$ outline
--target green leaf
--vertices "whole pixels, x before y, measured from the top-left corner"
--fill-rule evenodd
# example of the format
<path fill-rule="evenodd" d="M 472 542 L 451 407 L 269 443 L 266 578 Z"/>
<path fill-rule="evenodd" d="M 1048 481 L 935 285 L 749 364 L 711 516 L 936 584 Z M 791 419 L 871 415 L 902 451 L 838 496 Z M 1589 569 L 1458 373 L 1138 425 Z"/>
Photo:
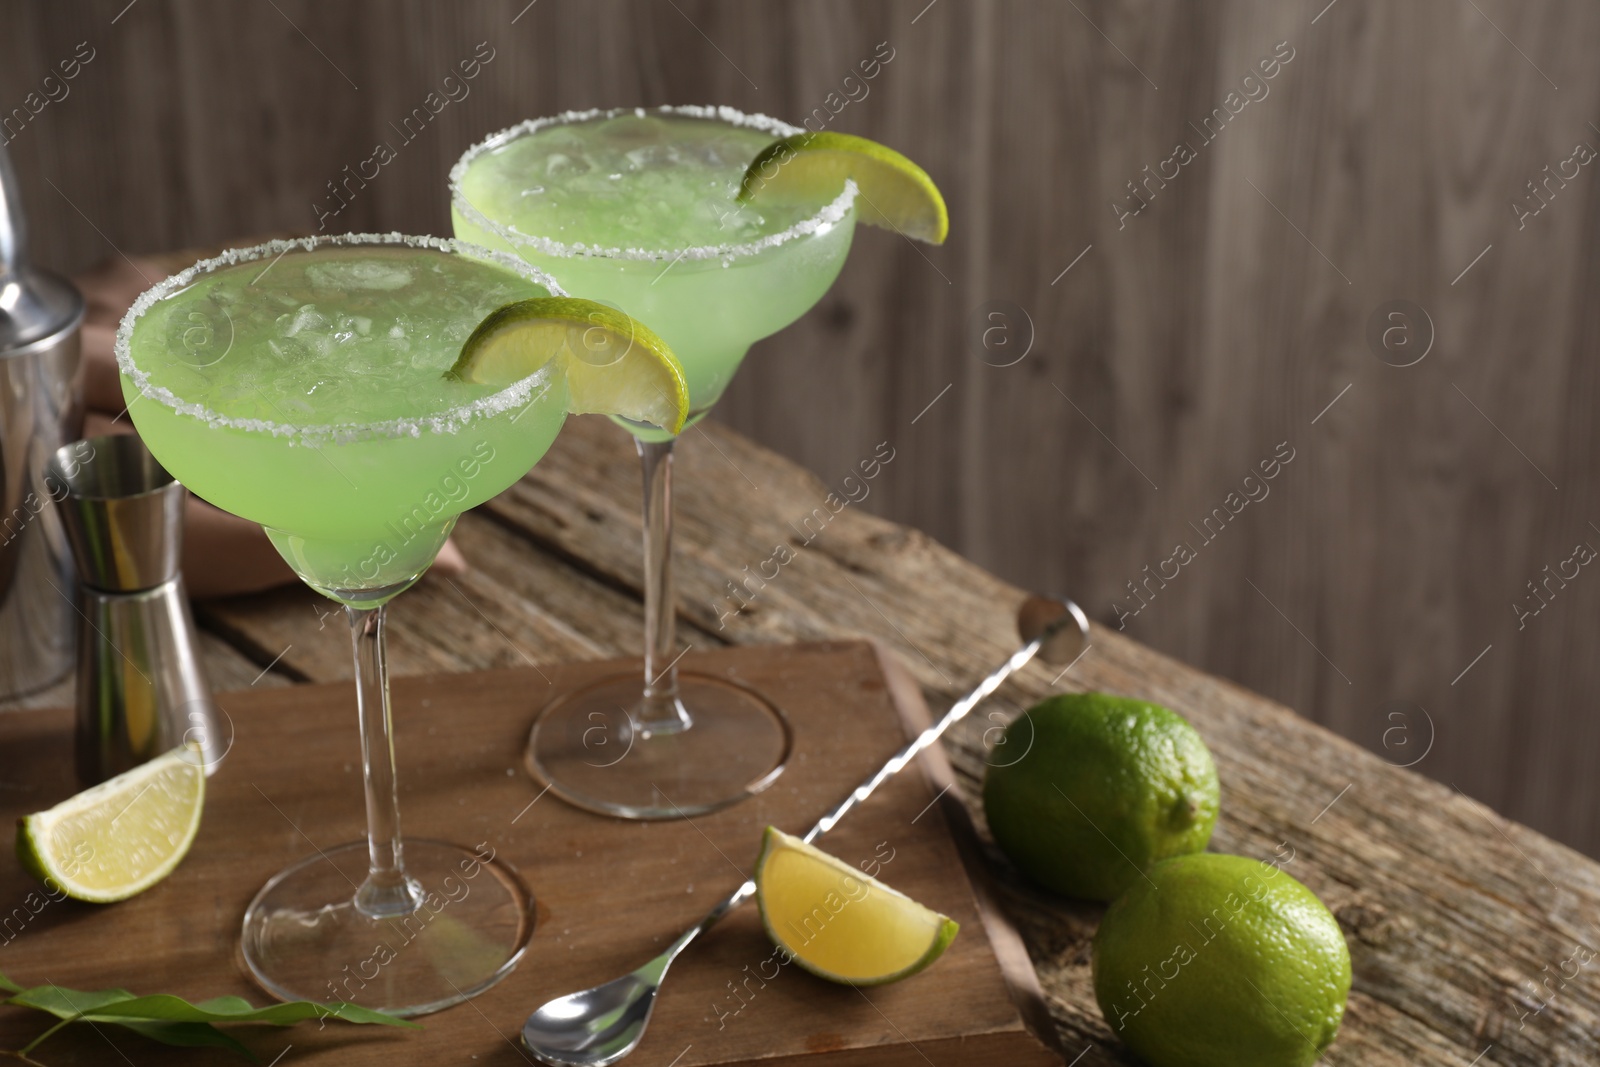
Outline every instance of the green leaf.
<path fill-rule="evenodd" d="M 248 1001 L 241 997 L 230 995 L 226 995 L 207 1000 L 196 1002 L 196 1006 L 202 1009 L 222 1013 L 246 1012 L 254 1010 Z"/>
<path fill-rule="evenodd" d="M 85 992 L 52 985 L 46 985 L 20 991 L 8 999 L 10 1003 L 43 1011 L 62 1019 L 72 1019 L 101 1011 L 116 1003 L 135 999 L 132 993 L 119 989 Z"/>
<path fill-rule="evenodd" d="M 247 1047 L 230 1035 L 207 1023 L 169 1022 L 160 1022 L 120 1019 L 115 1021 L 118 1026 L 164 1044 L 185 1047 L 216 1047 L 225 1049 L 253 1062 L 260 1062 L 258 1057 Z"/>
<path fill-rule="evenodd" d="M 80 991 L 51 984 L 25 989 L 0 973 L 0 992 L 12 994 L 0 1002 L 40 1010 L 62 1020 L 62 1024 L 80 1021 L 118 1026 L 167 1045 L 223 1048 L 256 1062 L 258 1058 L 245 1046 L 214 1023 L 288 1025 L 307 1020 L 333 1018 L 356 1024 L 374 1024 L 419 1029 L 419 1024 L 353 1004 L 341 1002 L 322 1004 L 305 1001 L 274 1004 L 259 1009 L 238 996 L 221 996 L 193 1004 L 172 994 L 137 996 L 123 989 Z M 53 1027 L 33 1043 L 37 1044 L 55 1031 Z"/>
<path fill-rule="evenodd" d="M 259 1023 L 287 1025 L 311 1019 L 336 1018 L 348 1022 L 419 1028 L 418 1024 L 349 1003 L 320 1004 L 304 1001 L 281 1003 L 257 1009 L 239 997 L 222 997 L 194 1004 L 172 995 L 158 994 L 133 998 L 114 1000 L 83 1013 L 95 1021 L 133 1018 L 157 1021 Z"/>

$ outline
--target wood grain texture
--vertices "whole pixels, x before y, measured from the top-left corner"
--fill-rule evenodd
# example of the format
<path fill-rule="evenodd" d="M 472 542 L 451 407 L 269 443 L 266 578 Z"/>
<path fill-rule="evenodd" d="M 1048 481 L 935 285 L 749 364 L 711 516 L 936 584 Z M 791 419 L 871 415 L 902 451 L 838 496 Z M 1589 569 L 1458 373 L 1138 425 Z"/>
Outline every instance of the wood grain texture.
<path fill-rule="evenodd" d="M 1600 869 L 1560 846 L 1499 818 L 1455 790 L 1433 784 L 1315 728 L 1283 707 L 1183 667 L 1101 626 L 1083 660 L 1063 677 L 1035 666 L 998 694 L 984 716 L 958 726 L 947 745 L 974 818 L 982 820 L 973 798 L 983 773 L 986 734 L 1023 707 L 1060 688 L 1092 688 L 1143 696 L 1177 708 L 1197 725 L 1217 756 L 1225 794 L 1215 848 L 1263 858 L 1288 857 L 1287 868 L 1329 902 L 1350 938 L 1358 976 L 1346 1035 L 1328 1056 L 1328 1063 L 1405 1064 L 1423 1060 L 1469 1064 L 1492 1043 L 1496 1063 L 1581 1063 L 1595 1055 L 1593 991 L 1582 981 L 1562 983 L 1558 997 L 1541 994 L 1539 983 L 1596 936 L 1587 902 L 1600 891 Z M 937 712 L 1009 651 L 1011 614 L 1023 593 L 960 559 L 924 535 L 847 508 L 807 545 L 790 526 L 824 499 L 824 484 L 711 423 L 681 446 L 679 492 L 682 538 L 678 574 L 685 617 L 707 634 L 741 642 L 870 635 L 890 645 L 924 688 Z M 634 479 L 628 447 L 600 420 L 574 419 L 538 469 L 485 509 L 559 554 L 574 553 L 606 581 L 638 586 L 637 521 L 629 496 Z M 1007 909 L 1023 931 L 1070 1056 L 1093 1045 L 1083 1063 L 1126 1063 L 1091 998 L 1087 945 L 1100 911 L 1030 889 L 992 852 Z M 790 544 L 796 559 L 719 631 L 727 578 L 780 542 Z M 753 491 L 771 507 L 748 506 Z"/>
<path fill-rule="evenodd" d="M 119 251 L 152 251 L 281 229 L 314 230 L 333 183 L 384 140 L 398 156 L 328 221 L 331 229 L 448 230 L 443 175 L 464 147 L 491 129 L 563 108 L 712 100 L 795 119 L 811 114 L 882 41 L 895 56 L 827 125 L 894 143 L 925 164 L 948 194 L 954 223 L 948 246 L 925 250 L 885 234 L 863 233 L 839 282 L 811 315 L 754 350 L 719 415 L 833 481 L 887 438 L 906 458 L 863 507 L 918 527 L 1016 583 L 1071 591 L 1103 622 L 1138 604 L 1129 593 L 1282 441 L 1297 460 L 1126 627 L 1143 642 L 1273 696 L 1397 763 L 1428 750 L 1418 769 L 1592 854 L 1600 854 L 1600 785 L 1586 769 L 1600 726 L 1584 709 L 1600 680 L 1600 581 L 1556 583 L 1549 605 L 1519 626 L 1514 604 L 1582 539 L 1600 547 L 1593 421 L 1600 381 L 1587 353 L 1600 338 L 1592 234 L 1600 207 L 1589 169 L 1544 187 L 1545 207 L 1520 221 L 1510 205 L 1586 140 L 1600 80 L 1588 54 L 1600 13 L 1556 3 L 1176 2 L 1050 4 L 1037 0 L 682 2 L 281 3 L 214 6 L 186 0 L 19 5 L 0 44 L 0 110 L 16 107 L 84 40 L 96 58 L 11 139 L 43 259 L 68 270 Z M 1378 361 L 1365 336 L 1378 306 L 1403 297 L 1426 309 L 1435 343 L 1423 363 L 1403 369 Z M 496 57 L 414 137 L 396 128 L 481 41 Z M 1283 41 L 1295 56 L 1209 143 L 1195 129 Z M 1170 183 L 1147 177 L 1184 139 L 1199 153 Z M 1133 180 L 1149 206 L 1118 222 Z"/>
<path fill-rule="evenodd" d="M 1351 943 L 1356 979 L 1344 1033 L 1326 1060 L 1333 1064 L 1492 1063 L 1507 1065 L 1581 1064 L 1600 1054 L 1600 1000 L 1585 973 L 1565 980 L 1563 962 L 1600 944 L 1592 919 L 1600 905 L 1600 867 L 1448 788 L 1391 765 L 1265 699 L 1170 660 L 1102 625 L 1083 659 L 1063 674 L 1032 665 L 949 737 L 946 749 L 969 820 L 983 826 L 977 795 L 993 730 L 1036 699 L 1063 689 L 1091 688 L 1141 696 L 1176 708 L 1198 726 L 1216 756 L 1225 792 L 1215 848 L 1278 861 L 1328 901 Z M 678 458 L 679 568 L 683 644 L 695 655 L 724 645 L 870 637 L 889 649 L 938 712 L 1010 651 L 1012 614 L 1023 593 L 925 536 L 849 506 L 821 521 L 828 485 L 713 421 L 685 437 Z M 391 663 L 396 675 L 522 665 L 530 705 L 553 688 L 560 661 L 638 652 L 639 525 L 635 463 L 630 442 L 604 419 L 572 418 L 552 450 L 525 480 L 463 520 L 459 529 L 476 567 L 454 583 L 429 576 L 393 604 Z M 1002 909 L 1023 935 L 1064 1049 L 1083 1064 L 1131 1064 L 1092 1001 L 1088 948 L 1100 910 L 1030 888 L 991 847 L 985 849 Z M 325 682 L 348 677 L 348 644 L 337 616 L 309 591 L 296 590 L 202 607 L 202 623 L 263 665 L 281 654 L 267 677 Z M 746 584 L 746 604 L 729 600 L 728 583 L 784 544 L 795 558 L 765 585 Z M 248 729 L 258 695 L 223 700 L 233 720 Z M 873 481 L 892 477 L 896 454 Z M 352 810 L 340 834 L 359 829 Z"/>
<path fill-rule="evenodd" d="M 462 149 L 490 129 L 571 107 L 714 100 L 795 119 L 811 114 L 882 41 L 895 56 L 827 125 L 894 143 L 925 164 L 948 194 L 954 223 L 948 246 L 925 250 L 885 234 L 863 233 L 839 282 L 810 316 L 756 348 L 720 410 L 723 419 L 834 481 L 887 438 L 906 458 L 863 506 L 920 528 L 1016 583 L 1071 591 L 1103 622 L 1138 604 L 1128 593 L 1282 441 L 1297 460 L 1127 626 L 1143 642 L 1273 696 L 1398 763 L 1428 748 L 1419 769 L 1590 853 L 1600 854 L 1600 786 L 1585 768 L 1600 739 L 1586 696 L 1600 684 L 1600 581 L 1575 579 L 1520 628 L 1513 605 L 1582 539 L 1600 546 L 1593 420 L 1600 384 L 1588 352 L 1600 337 L 1592 234 L 1600 207 L 1590 169 L 1545 187 L 1543 210 L 1520 220 L 1510 205 L 1583 141 L 1600 146 L 1591 122 L 1600 82 L 1587 48 L 1600 32 L 1600 11 L 1555 3 L 1171 2 L 1051 4 L 1038 0 L 647 2 L 306 3 L 208 5 L 189 0 L 18 5 L 0 42 L 0 109 L 16 108 L 82 40 L 96 51 L 67 92 L 9 135 L 43 259 L 68 270 L 101 257 L 315 226 L 334 182 L 384 140 L 398 156 L 329 221 L 330 229 L 448 230 L 443 175 Z M 1401 297 L 1425 308 L 1436 340 L 1425 361 L 1404 369 L 1379 362 L 1364 336 L 1376 308 Z M 408 138 L 396 128 L 481 41 L 496 51 L 468 92 Z M 1193 128 L 1283 41 L 1295 56 L 1211 142 Z M 1185 139 L 1199 152 L 1174 180 L 1141 185 L 1149 206 L 1120 222 L 1112 207 Z"/>
<path fill-rule="evenodd" d="M 199 654 L 205 665 L 207 679 L 214 691 L 233 690 L 255 687 L 273 688 L 291 684 L 290 676 L 265 670 L 268 660 L 257 662 L 214 633 L 201 630 L 197 635 Z M 17 698 L 0 702 L 0 711 L 27 708 L 66 708 L 73 704 L 75 693 L 75 676 L 69 672 L 68 676 L 48 688 Z"/>
<path fill-rule="evenodd" d="M 1052 691 L 1090 688 L 1141 696 L 1176 708 L 1197 726 L 1216 755 L 1224 797 L 1214 848 L 1281 862 L 1330 904 L 1351 943 L 1356 979 L 1344 1032 L 1324 1062 L 1385 1066 L 1432 1062 L 1503 1065 L 1583 1064 L 1600 1055 L 1600 999 L 1586 973 L 1548 985 L 1578 947 L 1600 948 L 1593 917 L 1600 906 L 1600 866 L 1444 787 L 1385 762 L 1270 701 L 1170 660 L 1104 627 L 1096 627 L 1088 653 L 1064 675 L 1033 665 L 953 734 L 945 746 L 969 820 L 983 826 L 977 794 L 993 729 Z M 680 567 L 685 643 L 694 655 L 722 645 L 867 637 L 889 648 L 937 713 L 1010 651 L 1011 614 L 1023 594 L 918 532 L 847 507 L 807 541 L 794 529 L 826 496 L 818 478 L 710 422 L 683 442 L 679 459 Z M 639 525 L 631 445 L 607 422 L 575 418 L 531 476 L 462 522 L 476 566 L 468 581 L 425 580 L 394 603 L 392 667 L 397 675 L 503 665 L 538 668 L 524 675 L 529 702 L 542 699 L 562 660 L 638 652 Z M 1052 896 L 1028 885 L 991 846 L 985 848 L 1000 906 L 1023 935 L 1068 1059 L 1082 1052 L 1081 1064 L 1131 1064 L 1093 1002 L 1088 949 L 1101 909 Z M 290 591 L 206 608 L 202 618 L 263 661 L 290 646 L 271 673 L 318 681 L 348 677 L 346 637 L 312 593 Z M 726 583 L 782 542 L 796 557 L 737 614 L 728 614 Z M 224 702 L 234 720 L 249 723 L 252 696 Z"/>
<path fill-rule="evenodd" d="M 510 1043 L 528 1009 L 557 994 L 603 981 L 637 967 L 738 885 L 748 873 L 766 824 L 800 831 L 904 743 L 907 724 L 928 721 L 918 689 L 887 685 L 876 650 L 864 643 L 761 647 L 690 656 L 695 669 L 755 683 L 783 704 L 796 728 L 796 751 L 780 785 L 733 810 L 689 821 L 645 825 L 593 816 L 539 796 L 539 788 L 517 769 L 543 679 L 528 669 L 407 680 L 394 688 L 404 825 L 411 836 L 462 842 L 511 864 L 534 889 L 538 920 L 527 955 L 513 974 L 466 1007 L 428 1017 L 421 1034 L 304 1025 L 289 1031 L 247 1030 L 263 1062 L 418 1065 L 470 1060 L 498 1064 L 527 1062 Z M 928 781 L 909 773 L 889 783 L 827 840 L 836 856 L 875 865 L 885 879 L 962 923 L 961 933 L 924 980 L 860 992 L 778 967 L 753 904 L 734 914 L 674 967 L 659 999 L 639 1060 L 690 1066 L 761 1063 L 816 1067 L 910 1067 L 933 1060 L 987 1067 L 1045 1067 L 1059 1059 L 1025 1030 L 1015 1002 L 1043 1007 L 1039 986 L 1024 954 L 1009 976 L 988 946 L 991 928 L 1009 946 L 1017 938 L 997 911 L 984 908 L 968 884 L 957 843 L 938 813 L 922 818 L 937 798 Z M 239 914 L 274 870 L 350 839 L 362 830 L 359 755 L 348 685 L 224 693 L 239 726 L 224 764 L 208 782 L 206 820 L 189 858 L 157 888 L 115 908 L 56 901 L 19 908 L 3 931 L 8 974 L 78 988 L 101 988 L 111 981 L 198 998 L 229 992 L 262 999 L 233 961 Z M 0 750 L 9 754 L 4 816 L 12 817 L 71 793 L 70 733 L 45 712 L 22 712 L 0 721 Z M 233 1062 L 228 1053 L 166 1051 L 114 1030 L 80 1027 L 55 1039 L 38 1054 L 59 1067 L 118 1059 L 191 1065 Z M 561 691 L 638 662 L 629 660 L 550 667 L 551 684 Z M 0 1044 L 15 1048 L 40 1029 L 38 1017 L 9 1011 L 0 1020 Z M 34 884 L 14 866 L 0 872 L 0 901 L 24 902 Z M 363 960 L 329 977 L 341 992 L 362 1000 Z M 408 952 L 428 951 L 408 930 L 384 941 L 402 964 Z M 425 887 L 458 902 L 475 889 L 469 875 L 453 890 Z M 119 943 L 121 967 L 107 962 L 104 944 Z"/>

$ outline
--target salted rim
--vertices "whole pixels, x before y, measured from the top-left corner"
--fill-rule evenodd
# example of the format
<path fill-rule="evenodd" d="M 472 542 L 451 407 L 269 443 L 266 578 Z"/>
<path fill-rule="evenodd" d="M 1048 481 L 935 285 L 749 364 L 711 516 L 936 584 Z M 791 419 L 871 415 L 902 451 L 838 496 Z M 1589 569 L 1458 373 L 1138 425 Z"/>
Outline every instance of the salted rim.
<path fill-rule="evenodd" d="M 324 441 L 341 443 L 373 437 L 421 436 L 423 429 L 433 433 L 455 433 L 472 421 L 531 403 L 535 390 L 548 390 L 553 372 L 548 365 L 494 394 L 424 417 L 398 418 L 369 423 L 331 423 L 300 426 L 284 422 L 228 416 L 199 403 L 184 400 L 166 388 L 155 384 L 131 356 L 131 339 L 136 321 L 159 301 L 192 284 L 199 276 L 223 268 L 283 254 L 296 249 L 310 251 L 323 246 L 394 245 L 431 249 L 487 260 L 548 289 L 552 296 L 569 296 L 550 275 L 511 255 L 453 239 L 392 233 L 355 233 L 276 240 L 241 249 L 230 249 L 172 275 L 139 296 L 119 324 L 115 344 L 117 367 L 135 384 L 140 396 L 157 402 L 177 413 L 200 419 L 212 426 L 300 439 L 301 443 Z"/>
<path fill-rule="evenodd" d="M 858 193 L 855 181 L 847 178 L 840 195 L 814 215 L 800 221 L 786 229 L 751 242 L 659 250 L 639 248 L 589 246 L 581 242 L 569 244 L 545 236 L 525 234 L 513 227 L 488 218 L 466 197 L 461 184 L 473 162 L 483 153 L 496 149 L 541 129 L 632 113 L 641 117 L 651 113 L 691 116 L 764 131 L 781 138 L 805 131 L 763 114 L 748 114 L 727 106 L 663 105 L 649 109 L 640 107 L 570 111 L 553 116 L 527 120 L 492 134 L 468 148 L 448 173 L 452 204 L 470 221 L 514 245 L 527 246 L 552 257 L 570 258 L 578 256 L 638 261 L 731 259 L 752 255 L 829 227 L 844 218 Z"/>

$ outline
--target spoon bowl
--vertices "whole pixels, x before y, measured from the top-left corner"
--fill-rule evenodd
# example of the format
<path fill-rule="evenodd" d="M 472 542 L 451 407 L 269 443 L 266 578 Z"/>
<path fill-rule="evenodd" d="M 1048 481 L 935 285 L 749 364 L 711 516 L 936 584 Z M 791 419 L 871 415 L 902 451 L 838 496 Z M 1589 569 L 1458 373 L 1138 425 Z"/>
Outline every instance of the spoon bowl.
<path fill-rule="evenodd" d="M 522 1031 L 524 1044 L 544 1061 L 562 1067 L 606 1067 L 627 1056 L 638 1043 L 649 1020 L 659 983 L 641 975 L 663 962 L 659 958 L 638 971 L 593 988 L 559 997 L 546 1003 L 528 1017 Z"/>

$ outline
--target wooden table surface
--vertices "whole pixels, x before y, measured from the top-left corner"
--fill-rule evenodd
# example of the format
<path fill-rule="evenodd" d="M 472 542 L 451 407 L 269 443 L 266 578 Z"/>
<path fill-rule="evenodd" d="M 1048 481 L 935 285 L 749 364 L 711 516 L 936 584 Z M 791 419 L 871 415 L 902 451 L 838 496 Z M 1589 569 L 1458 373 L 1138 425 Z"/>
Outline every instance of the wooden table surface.
<path fill-rule="evenodd" d="M 986 733 L 1051 692 L 1092 688 L 1139 696 L 1173 707 L 1196 725 L 1217 757 L 1223 808 L 1212 848 L 1277 861 L 1322 897 L 1339 919 L 1351 947 L 1356 977 L 1344 1028 L 1324 1064 L 1566 1065 L 1600 1061 L 1600 978 L 1593 960 L 1600 941 L 1600 866 L 1444 786 L 1390 764 L 1260 697 L 1159 655 L 1099 626 L 1084 657 L 1063 676 L 1034 664 L 946 740 L 965 800 L 981 828 L 980 790 Z M 871 482 L 830 485 L 713 422 L 687 431 L 677 457 L 677 575 L 683 645 L 703 650 L 726 644 L 871 637 L 893 649 L 916 677 L 936 715 L 1013 650 L 1013 614 L 1024 594 L 920 534 L 840 503 Z M 640 476 L 630 439 L 603 419 L 571 418 L 552 451 L 525 480 L 460 521 L 456 535 L 474 568 L 458 580 L 426 578 L 392 605 L 390 659 L 396 675 L 542 665 L 640 652 Z M 333 604 L 299 587 L 266 595 L 197 604 L 211 680 L 217 691 L 347 679 L 351 672 L 347 631 Z M 1078 1067 L 1133 1063 L 1097 1010 L 1090 986 L 1089 943 L 1102 908 L 1049 895 L 1024 883 L 990 847 L 1002 904 L 1026 940 L 1064 1046 Z M 888 443 L 880 451 L 877 481 L 918 476 Z M 729 581 L 774 570 L 785 560 L 735 614 Z M 29 701 L 44 705 L 71 699 L 64 687 Z M 355 732 L 354 708 L 327 729 Z"/>
<path fill-rule="evenodd" d="M 733 808 L 687 820 L 645 823 L 600 817 L 545 797 L 521 768 L 520 754 L 546 682 L 567 692 L 639 662 L 632 657 L 398 679 L 392 685 L 403 820 L 408 838 L 462 843 L 517 872 L 535 899 L 532 939 L 514 973 L 464 1006 L 424 1017 L 421 1032 L 306 1024 L 290 1030 L 243 1027 L 237 1037 L 273 1067 L 526 1067 L 530 1060 L 513 1041 L 528 1011 L 551 998 L 625 974 L 662 949 L 741 883 L 767 825 L 802 830 L 929 721 L 929 710 L 895 655 L 866 641 L 725 647 L 686 655 L 695 669 L 752 686 L 782 706 L 794 728 L 794 750 L 779 785 Z M 1020 938 L 984 892 L 986 866 L 953 785 L 953 769 L 936 753 L 885 785 L 825 838 L 832 854 L 880 873 L 893 885 L 960 923 L 960 934 L 934 967 L 914 980 L 858 991 L 783 970 L 753 905 L 739 909 L 675 963 L 630 1067 L 1048 1067 L 1060 1060 L 1027 1026 L 1049 1033 L 1048 1009 Z M 237 959 L 240 915 L 272 874 L 309 856 L 324 876 L 343 875 L 352 887 L 365 875 L 366 849 L 356 842 L 364 825 L 358 734 L 347 728 L 351 687 L 337 683 L 229 691 L 220 698 L 235 728 L 223 768 L 208 781 L 200 834 L 178 871 L 150 891 L 113 906 L 39 903 L 37 882 L 14 865 L 0 864 L 0 902 L 35 902 L 0 915 L 4 974 L 87 990 L 115 983 L 197 999 L 229 994 L 265 1000 Z M 376 931 L 353 957 L 330 965 L 311 995 L 380 1004 L 387 967 L 461 942 L 452 911 L 486 884 L 478 867 L 446 885 L 433 876 L 433 909 Z M 71 733 L 59 709 L 31 709 L 0 716 L 0 825 L 75 793 Z M 33 1056 L 49 1067 L 240 1067 L 235 1055 L 214 1050 L 180 1052 L 104 1027 L 78 1026 L 53 1036 Z M 21 1048 L 47 1025 L 33 1012 L 0 1009 L 0 1049 Z"/>

